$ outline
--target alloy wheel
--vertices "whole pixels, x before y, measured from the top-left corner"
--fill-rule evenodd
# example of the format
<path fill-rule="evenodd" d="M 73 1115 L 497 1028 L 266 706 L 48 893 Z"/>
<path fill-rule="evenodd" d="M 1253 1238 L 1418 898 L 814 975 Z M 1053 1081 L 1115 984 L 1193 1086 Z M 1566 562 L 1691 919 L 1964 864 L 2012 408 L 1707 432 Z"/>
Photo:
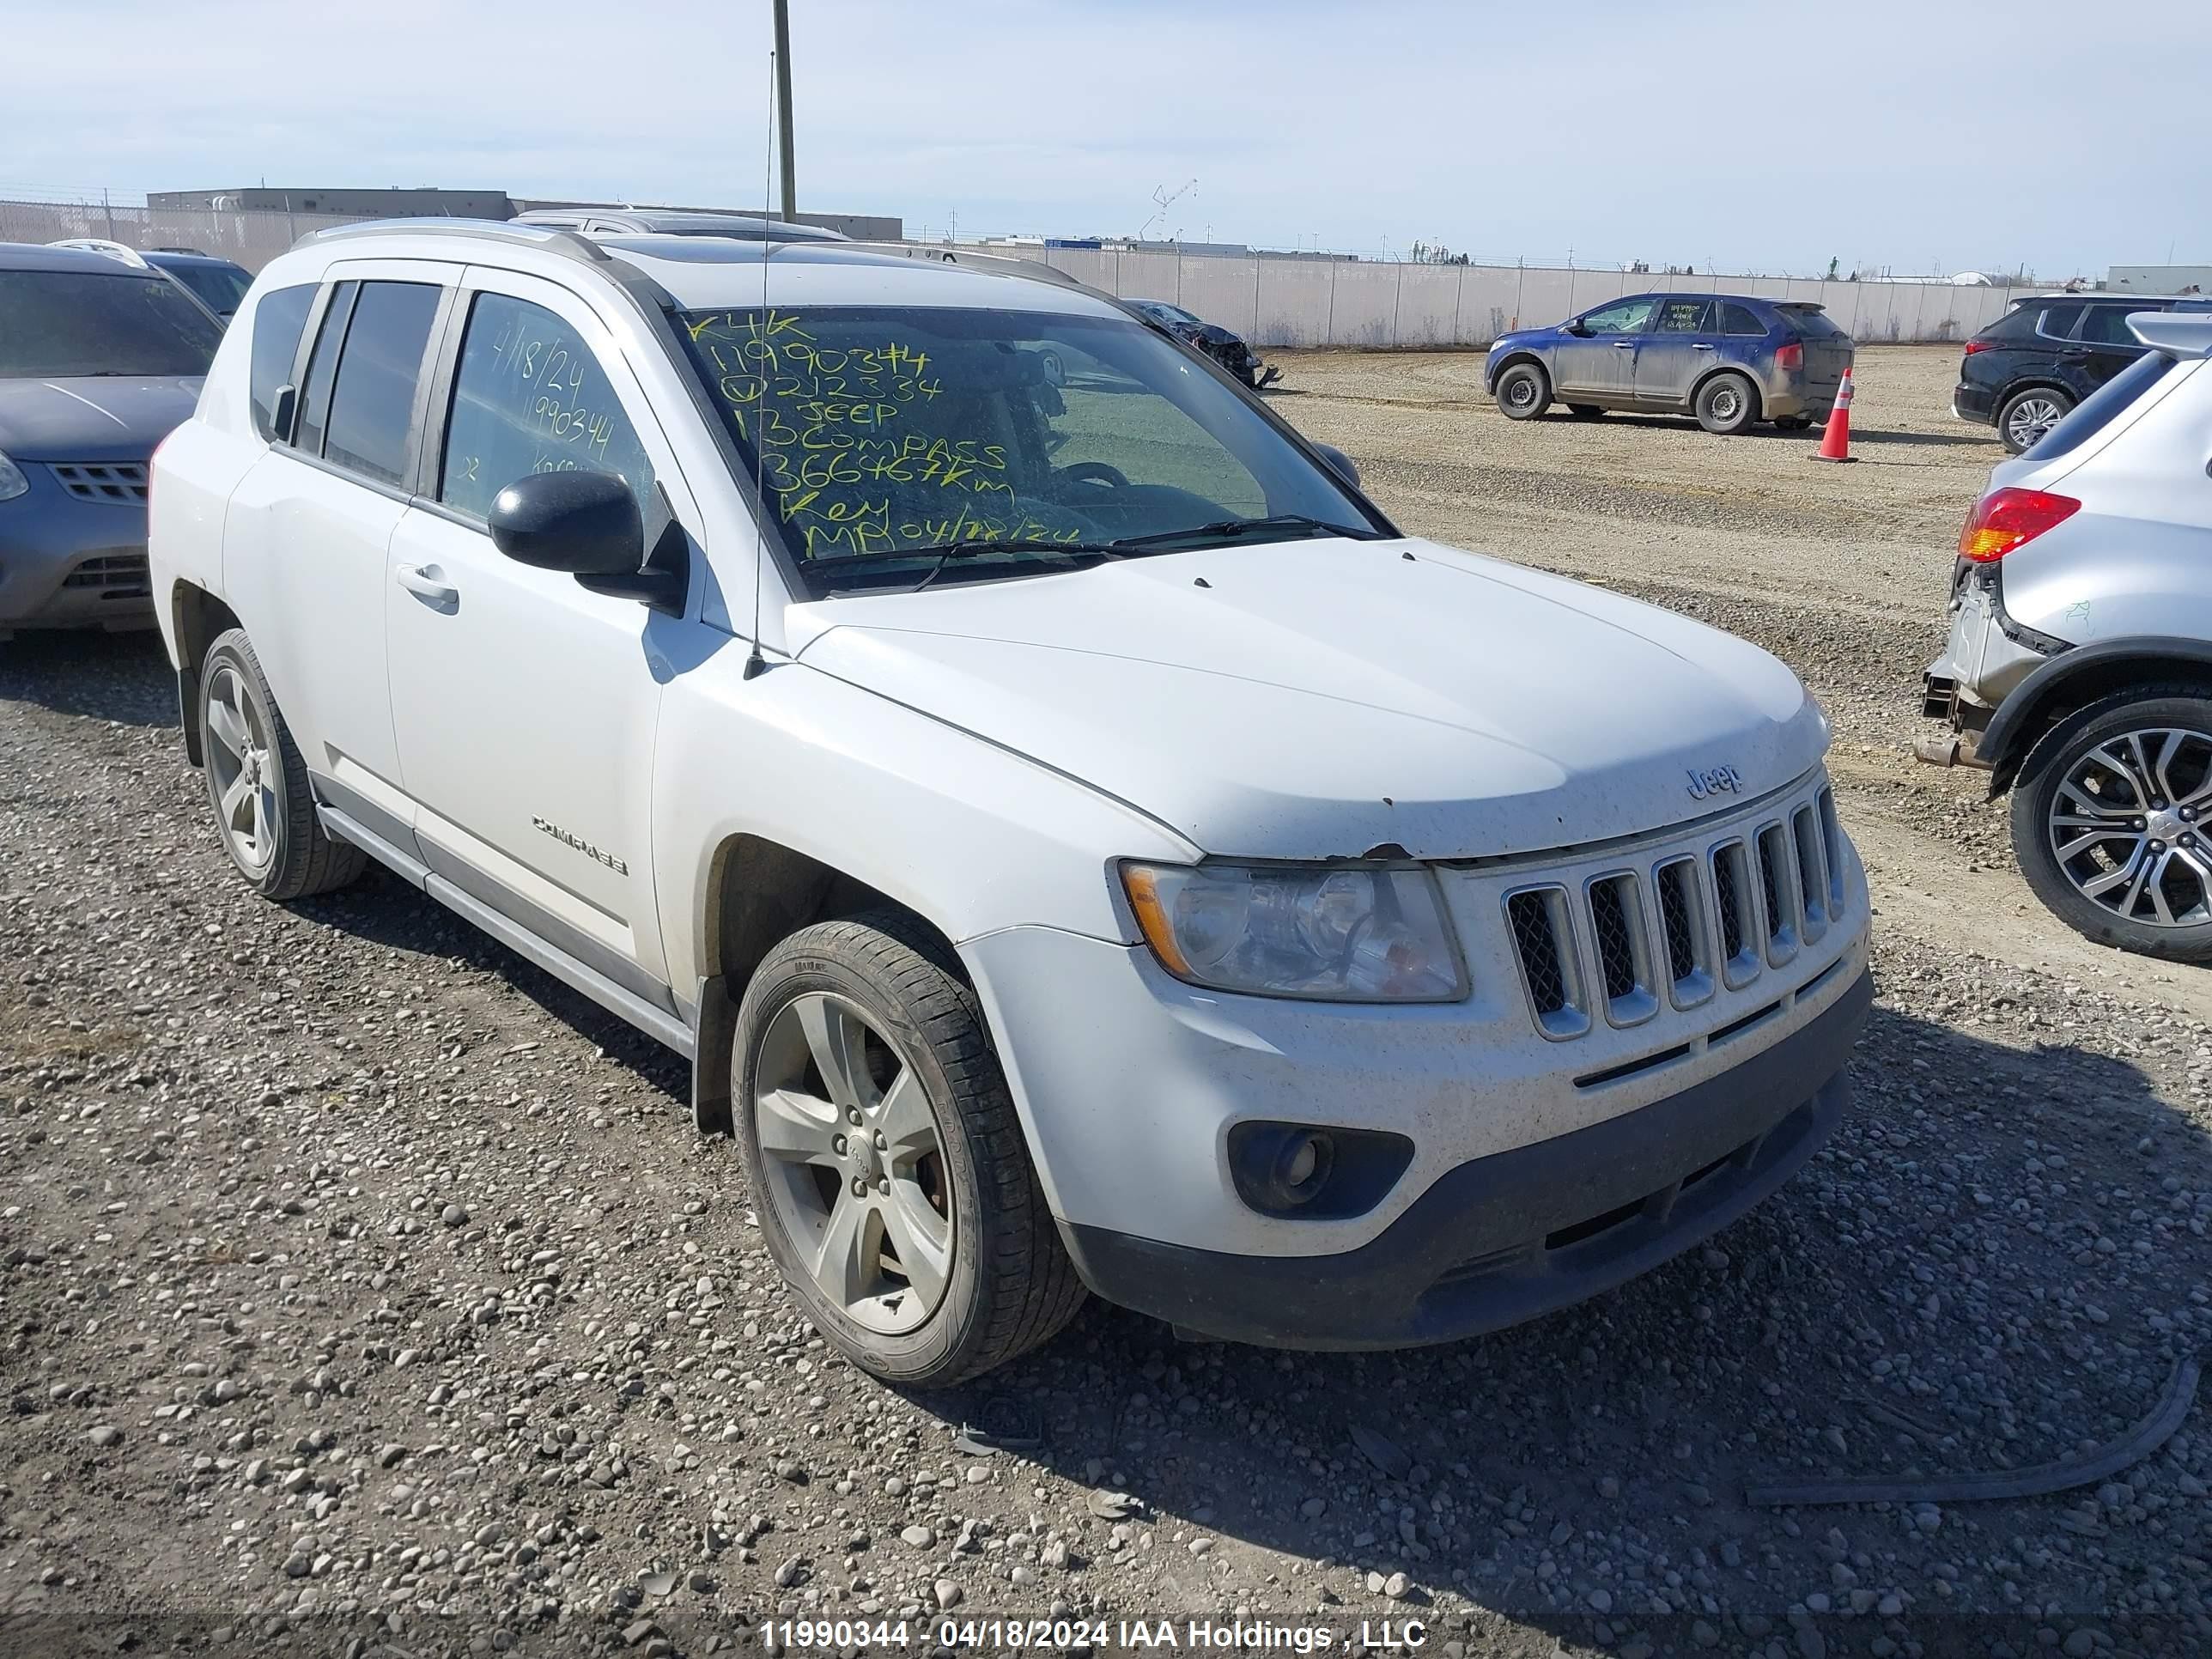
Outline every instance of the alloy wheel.
<path fill-rule="evenodd" d="M 762 1038 L 753 1110 L 769 1201 L 810 1277 L 824 1297 L 867 1329 L 887 1335 L 909 1332 L 927 1321 L 945 1297 L 955 1244 L 948 1164 L 921 1076 L 856 1002 L 832 993 L 811 991 L 794 998 L 775 1015 Z"/>
<path fill-rule="evenodd" d="M 2054 400 L 2045 398 L 2028 398 L 2014 404 L 2007 419 L 2008 434 L 2022 452 L 2031 447 L 2048 434 L 2063 417 L 2063 412 Z"/>
<path fill-rule="evenodd" d="M 212 774 L 218 822 L 235 860 L 249 870 L 265 870 L 276 854 L 276 826 L 282 816 L 276 793 L 280 772 L 268 714 L 243 674 L 228 662 L 216 667 L 208 684 L 206 730 L 210 742 L 207 763 Z"/>
<path fill-rule="evenodd" d="M 2150 927 L 2187 927 L 2212 921 L 2212 842 L 2208 842 L 2204 823 L 2212 808 L 2212 734 L 2189 729 L 2159 727 L 2126 732 L 2096 745 L 2072 761 L 2055 794 L 2046 818 L 2050 845 L 2062 872 L 2083 897 L 2117 917 Z"/>

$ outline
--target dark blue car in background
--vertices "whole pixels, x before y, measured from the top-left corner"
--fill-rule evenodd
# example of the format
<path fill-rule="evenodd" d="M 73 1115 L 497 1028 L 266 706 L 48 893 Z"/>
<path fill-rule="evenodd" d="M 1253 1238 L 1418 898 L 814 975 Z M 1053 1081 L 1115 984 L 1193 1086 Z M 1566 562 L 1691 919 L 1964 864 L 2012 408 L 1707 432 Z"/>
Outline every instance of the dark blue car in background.
<path fill-rule="evenodd" d="M 1559 400 L 1575 417 L 1594 418 L 1608 410 L 1693 415 L 1708 431 L 1732 435 L 1762 420 L 1796 429 L 1826 418 L 1854 355 L 1854 342 L 1815 303 L 1698 293 L 1653 293 L 1611 301 L 1553 327 L 1515 331 L 1499 337 L 1486 359 L 1485 386 L 1510 419 L 1530 420 Z"/>

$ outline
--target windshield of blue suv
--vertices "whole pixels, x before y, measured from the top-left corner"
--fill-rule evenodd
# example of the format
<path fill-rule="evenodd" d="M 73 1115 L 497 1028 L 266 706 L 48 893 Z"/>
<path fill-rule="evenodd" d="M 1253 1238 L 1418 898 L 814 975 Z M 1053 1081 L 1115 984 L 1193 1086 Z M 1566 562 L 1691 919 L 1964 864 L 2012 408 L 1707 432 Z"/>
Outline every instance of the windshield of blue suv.
<path fill-rule="evenodd" d="M 0 270 L 0 378 L 65 378 L 84 376 L 204 376 L 221 337 L 221 329 L 200 307 L 162 276 L 64 270 Z"/>
<path fill-rule="evenodd" d="M 1121 557 L 1334 534 L 1371 538 L 1379 527 L 1352 495 L 1237 391 L 1156 332 L 1127 319 L 965 309 L 841 307 L 679 313 L 680 330 L 732 436 L 749 483 L 757 469 L 770 520 L 817 594 L 1041 574 Z"/>

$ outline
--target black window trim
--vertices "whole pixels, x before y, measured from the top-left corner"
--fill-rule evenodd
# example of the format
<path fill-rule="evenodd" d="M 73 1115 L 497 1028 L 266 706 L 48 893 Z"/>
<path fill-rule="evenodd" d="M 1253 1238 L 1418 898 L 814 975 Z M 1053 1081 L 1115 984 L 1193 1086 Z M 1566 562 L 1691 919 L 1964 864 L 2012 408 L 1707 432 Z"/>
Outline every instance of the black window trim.
<path fill-rule="evenodd" d="M 331 387 L 335 386 L 337 357 L 343 355 L 344 331 L 349 327 L 352 308 L 358 292 L 358 281 L 348 278 L 325 282 L 324 292 L 302 334 L 301 346 L 295 358 L 295 408 L 292 428 L 285 447 L 295 455 L 321 461 L 323 433 L 319 432 L 317 444 L 312 450 L 300 441 L 300 433 L 308 410 L 307 375 L 326 327 L 337 330 L 332 362 Z"/>
<path fill-rule="evenodd" d="M 326 273 L 302 331 L 292 368 L 295 399 L 292 434 L 284 441 L 270 441 L 270 446 L 293 459 L 395 500 L 411 502 L 416 497 L 415 483 L 419 480 L 426 401 L 430 378 L 423 368 L 437 362 L 454 301 L 455 285 L 448 281 L 396 276 L 331 276 Z M 331 380 L 333 395 L 342 370 L 346 343 L 361 289 L 371 281 L 439 288 L 438 307 L 432 318 L 422 362 L 418 368 L 400 483 L 374 477 L 326 457 L 319 446 L 312 451 L 296 441 L 299 426 L 306 414 L 306 378 L 309 362 L 338 290 L 350 285 L 345 313 L 337 322 L 341 331 Z M 327 409 L 322 438 L 327 438 Z"/>
<path fill-rule="evenodd" d="M 2031 330 L 2035 337 L 2063 345 L 2076 343 L 2088 307 L 2086 302 L 2076 300 L 2061 300 L 2054 302 L 2046 302 L 2039 308 Z M 2045 327 L 2045 322 L 2053 311 L 2067 306 L 2073 307 L 2075 315 L 2068 331 L 2063 335 L 2048 332 Z"/>

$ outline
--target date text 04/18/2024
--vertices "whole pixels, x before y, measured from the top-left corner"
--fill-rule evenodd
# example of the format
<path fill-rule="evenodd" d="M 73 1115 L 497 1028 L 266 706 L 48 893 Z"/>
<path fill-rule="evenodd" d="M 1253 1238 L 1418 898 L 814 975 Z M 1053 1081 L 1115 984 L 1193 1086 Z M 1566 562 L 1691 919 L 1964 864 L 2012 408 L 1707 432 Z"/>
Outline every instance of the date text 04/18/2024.
<path fill-rule="evenodd" d="M 1421 1620 L 1361 1621 L 1356 1631 L 1316 1625 L 1275 1625 L 1261 1621 L 951 1619 L 928 1624 L 902 1620 L 769 1620 L 761 1631 L 769 1644 L 787 1653 L 876 1648 L 896 1651 L 920 1642 L 943 1650 L 1000 1652 L 1024 1650 L 1074 1652 L 1171 1650 L 1311 1653 L 1342 1649 L 1352 1652 L 1416 1650 L 1426 1645 L 1428 1633 Z"/>

